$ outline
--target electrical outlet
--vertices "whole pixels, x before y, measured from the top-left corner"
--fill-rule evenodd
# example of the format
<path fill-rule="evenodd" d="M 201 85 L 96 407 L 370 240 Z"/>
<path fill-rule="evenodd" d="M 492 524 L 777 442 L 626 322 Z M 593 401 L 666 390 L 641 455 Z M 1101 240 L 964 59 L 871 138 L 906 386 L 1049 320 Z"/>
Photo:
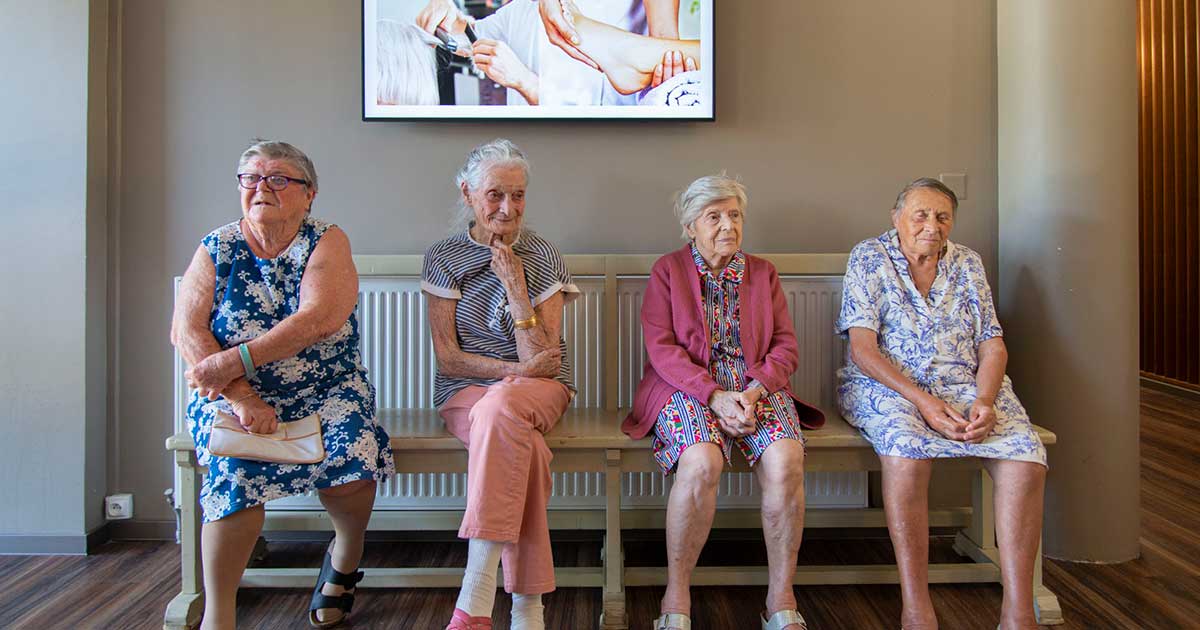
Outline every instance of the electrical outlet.
<path fill-rule="evenodd" d="M 116 520 L 129 519 L 133 517 L 133 495 L 128 493 L 111 495 L 105 498 L 105 511 L 106 517 L 110 520 Z"/>

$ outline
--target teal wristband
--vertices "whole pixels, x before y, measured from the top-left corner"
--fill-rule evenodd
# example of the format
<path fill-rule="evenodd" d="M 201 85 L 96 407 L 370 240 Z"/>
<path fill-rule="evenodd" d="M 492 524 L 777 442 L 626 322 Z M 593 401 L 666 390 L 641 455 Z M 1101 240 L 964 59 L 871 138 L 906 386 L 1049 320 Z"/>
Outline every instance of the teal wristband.
<path fill-rule="evenodd" d="M 247 379 L 251 379 L 255 376 L 256 372 L 247 344 L 243 343 L 238 345 L 239 354 L 244 370 L 245 375 Z"/>

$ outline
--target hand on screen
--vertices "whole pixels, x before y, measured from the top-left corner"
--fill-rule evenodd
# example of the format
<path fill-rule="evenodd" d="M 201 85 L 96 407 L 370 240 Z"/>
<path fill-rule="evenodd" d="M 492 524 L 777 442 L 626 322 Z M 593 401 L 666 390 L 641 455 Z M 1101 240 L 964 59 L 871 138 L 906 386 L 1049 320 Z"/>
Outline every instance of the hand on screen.
<path fill-rule="evenodd" d="M 662 61 L 654 69 L 650 85 L 651 88 L 656 87 L 669 80 L 675 76 L 684 72 L 696 70 L 698 66 L 694 58 L 684 55 L 678 51 L 669 51 L 664 53 Z"/>
<path fill-rule="evenodd" d="M 467 25 L 474 23 L 474 19 L 462 13 L 452 0 L 429 0 L 428 4 L 417 14 L 415 21 L 417 26 L 432 35 L 439 26 L 451 34 L 459 34 L 464 32 Z"/>
<path fill-rule="evenodd" d="M 572 0 L 533 0 L 539 2 L 539 12 L 547 35 L 550 42 L 557 46 L 573 58 L 599 70 L 599 65 L 577 47 L 581 39 L 573 23 L 573 15 L 580 12 Z"/>
<path fill-rule="evenodd" d="M 475 65 L 492 81 L 503 86 L 517 90 L 532 104 L 537 102 L 536 86 L 538 77 L 520 61 L 516 54 L 507 43 L 488 39 L 480 39 L 471 47 Z"/>

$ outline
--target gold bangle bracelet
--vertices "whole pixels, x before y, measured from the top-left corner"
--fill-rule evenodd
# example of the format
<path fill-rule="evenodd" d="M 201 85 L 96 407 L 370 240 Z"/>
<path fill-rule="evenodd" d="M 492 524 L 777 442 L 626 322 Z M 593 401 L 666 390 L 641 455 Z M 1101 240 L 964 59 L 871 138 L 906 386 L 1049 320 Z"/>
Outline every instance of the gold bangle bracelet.
<path fill-rule="evenodd" d="M 535 313 L 529 319 L 513 319 L 513 325 L 515 329 L 530 329 L 536 326 L 540 323 Z"/>
<path fill-rule="evenodd" d="M 256 392 L 252 391 L 250 393 L 235 399 L 225 398 L 228 403 L 233 404 L 241 402 L 250 398 L 256 395 Z"/>

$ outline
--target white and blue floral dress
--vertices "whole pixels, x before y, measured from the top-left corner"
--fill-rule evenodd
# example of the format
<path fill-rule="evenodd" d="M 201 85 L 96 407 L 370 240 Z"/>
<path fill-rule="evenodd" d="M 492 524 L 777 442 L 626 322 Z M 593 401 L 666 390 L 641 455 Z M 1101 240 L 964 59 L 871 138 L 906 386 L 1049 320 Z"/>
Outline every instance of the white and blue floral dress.
<path fill-rule="evenodd" d="M 842 307 L 835 329 L 844 337 L 853 326 L 876 331 L 882 355 L 922 389 L 953 406 L 965 416 L 976 396 L 979 344 L 1002 335 L 980 255 L 969 248 L 949 242 L 938 263 L 936 278 L 926 297 L 921 295 L 912 280 L 907 261 L 900 249 L 895 229 L 862 242 L 852 250 L 844 279 Z M 927 425 L 913 404 L 893 390 L 861 372 L 847 354 L 845 366 L 838 371 L 838 404 L 843 417 L 862 432 L 880 455 L 920 459 L 955 457 L 975 457 L 1035 462 L 1046 466 L 1046 451 L 1026 412 L 1013 391 L 1010 379 L 1006 375 L 995 400 L 997 423 L 992 433 L 978 445 L 946 439 Z"/>
<path fill-rule="evenodd" d="M 205 523 L 217 520 L 237 511 L 283 497 L 366 479 L 380 481 L 395 472 L 387 434 L 375 421 L 375 392 L 361 363 L 357 318 L 352 314 L 337 333 L 300 351 L 297 355 L 260 366 L 249 383 L 263 400 L 274 407 L 281 422 L 301 419 L 315 412 L 320 416 L 326 454 L 324 462 L 310 465 L 279 464 L 211 455 L 207 449 L 216 411 L 232 412 L 227 400 L 210 401 L 193 391 L 187 411 L 189 429 L 195 441 L 199 464 L 208 467 L 200 498 Z M 240 220 L 218 228 L 202 239 L 215 267 L 216 277 L 210 327 L 221 348 L 227 349 L 260 336 L 298 310 L 301 279 L 312 252 L 330 224 L 307 217 L 289 248 L 273 259 L 261 259 L 252 253 L 239 226 Z"/>

